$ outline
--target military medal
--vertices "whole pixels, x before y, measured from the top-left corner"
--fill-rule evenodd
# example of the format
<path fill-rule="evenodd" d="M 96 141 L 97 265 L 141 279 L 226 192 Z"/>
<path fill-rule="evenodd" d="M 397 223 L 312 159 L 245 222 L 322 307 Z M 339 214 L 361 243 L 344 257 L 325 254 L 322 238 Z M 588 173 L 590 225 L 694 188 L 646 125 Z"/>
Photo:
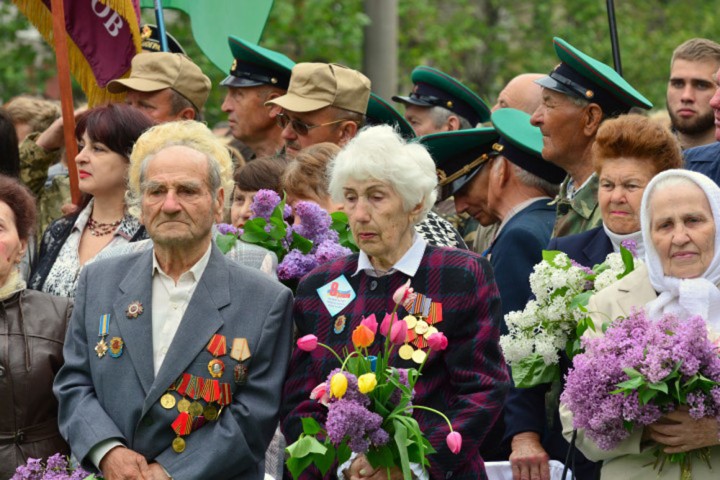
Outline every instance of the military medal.
<path fill-rule="evenodd" d="M 124 343 L 121 337 L 113 337 L 110 341 L 110 351 L 109 355 L 113 358 L 118 358 L 122 355 L 123 351 Z"/>
<path fill-rule="evenodd" d="M 185 440 L 181 438 L 181 437 L 190 433 L 192 429 L 192 420 L 190 416 L 187 412 L 181 412 L 173 422 L 171 426 L 173 430 L 178 436 L 173 440 L 172 444 L 173 450 L 177 453 L 182 453 L 185 449 Z"/>
<path fill-rule="evenodd" d="M 160 402 L 161 406 L 166 409 L 171 409 L 175 407 L 176 403 L 175 397 L 170 393 L 166 393 L 161 397 Z"/>
<path fill-rule="evenodd" d="M 418 320 L 415 316 L 411 315 L 408 315 L 402 319 L 406 322 L 408 329 L 410 329 L 411 330 L 415 328 L 418 322 Z"/>
<path fill-rule="evenodd" d="M 235 365 L 233 373 L 234 373 L 234 380 L 237 385 L 244 385 L 247 383 L 248 369 L 244 364 L 240 363 Z"/>
<path fill-rule="evenodd" d="M 214 334 L 210 340 L 206 348 L 214 357 L 224 356 L 227 352 L 227 348 L 225 336 L 219 334 Z"/>
<path fill-rule="evenodd" d="M 214 379 L 205 379 L 202 391 L 201 396 L 207 403 L 211 403 L 217 401 L 220 395 L 220 388 L 218 380 Z"/>
<path fill-rule="evenodd" d="M 340 315 L 340 316 L 336 318 L 333 329 L 334 333 L 339 334 L 343 332 L 345 328 L 346 324 L 346 319 L 345 315 Z"/>
<path fill-rule="evenodd" d="M 105 341 L 105 337 L 108 335 L 110 316 L 110 314 L 105 314 L 100 317 L 99 324 L 99 333 L 98 335 L 100 339 L 97 344 L 95 348 L 96 353 L 99 358 L 102 358 L 106 353 L 108 349 L 108 345 Z"/>
<path fill-rule="evenodd" d="M 208 363 L 208 370 L 213 378 L 218 378 L 222 376 L 225 368 L 224 363 L 220 360 L 216 358 L 212 360 Z"/>
<path fill-rule="evenodd" d="M 408 344 L 404 344 L 406 345 L 401 346 L 398 351 L 399 356 L 404 360 L 409 360 L 412 358 L 414 350 L 413 347 Z"/>
<path fill-rule="evenodd" d="M 142 314 L 144 310 L 141 301 L 133 301 L 126 309 L 126 314 L 127 318 L 132 319 L 138 318 L 138 316 Z"/>
<path fill-rule="evenodd" d="M 188 411 L 188 413 L 194 417 L 196 417 L 202 414 L 203 413 L 203 409 L 202 405 L 198 402 L 197 401 L 193 401 L 189 406 Z"/>
<path fill-rule="evenodd" d="M 177 408 L 180 413 L 187 413 L 191 404 L 189 400 L 185 398 L 182 398 L 181 400 L 177 402 Z"/>
<path fill-rule="evenodd" d="M 234 338 L 231 351 L 229 355 L 231 358 L 239 362 L 247 360 L 251 355 L 247 340 L 246 338 Z"/>
<path fill-rule="evenodd" d="M 178 411 L 182 413 L 186 413 L 190 405 L 190 401 L 185 398 L 188 386 L 192 378 L 191 374 L 183 373 L 181 377 L 176 382 L 177 384 L 179 380 L 179 384 L 177 386 L 177 393 L 183 396 L 177 403 L 177 407 Z"/>
<path fill-rule="evenodd" d="M 412 359 L 415 363 L 420 364 L 424 362 L 427 355 L 425 351 L 419 349 L 414 351 L 412 355 Z"/>
<path fill-rule="evenodd" d="M 214 421 L 217 420 L 218 416 L 218 408 L 213 405 L 208 405 L 204 408 L 203 412 L 203 416 L 206 420 L 210 421 Z"/>

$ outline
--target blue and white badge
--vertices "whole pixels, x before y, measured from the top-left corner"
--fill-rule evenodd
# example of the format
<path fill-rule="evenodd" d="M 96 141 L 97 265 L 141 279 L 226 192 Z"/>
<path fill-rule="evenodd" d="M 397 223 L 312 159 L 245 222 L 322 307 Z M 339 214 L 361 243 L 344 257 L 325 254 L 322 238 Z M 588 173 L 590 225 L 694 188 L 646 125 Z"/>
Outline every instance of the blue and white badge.
<path fill-rule="evenodd" d="M 341 275 L 323 286 L 317 289 L 320 298 L 332 317 L 340 312 L 356 298 L 356 294 L 349 283 L 345 276 Z"/>

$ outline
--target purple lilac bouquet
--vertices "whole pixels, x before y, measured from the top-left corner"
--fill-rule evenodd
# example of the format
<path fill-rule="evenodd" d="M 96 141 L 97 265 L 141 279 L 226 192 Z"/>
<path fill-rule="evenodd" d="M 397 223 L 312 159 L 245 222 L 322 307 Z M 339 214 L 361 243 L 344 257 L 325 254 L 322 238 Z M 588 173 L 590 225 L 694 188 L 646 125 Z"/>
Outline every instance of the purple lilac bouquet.
<path fill-rule="evenodd" d="M 643 310 L 636 310 L 627 318 L 617 320 L 610 325 L 604 336 L 581 339 L 586 352 L 574 357 L 574 366 L 569 372 L 561 400 L 574 415 L 573 428 L 585 429 L 585 434 L 604 450 L 611 450 L 628 437 L 635 427 L 643 427 L 654 423 L 663 415 L 683 405 L 689 406 L 689 415 L 696 419 L 709 416 L 720 418 L 720 360 L 717 347 L 709 338 L 705 321 L 698 316 L 683 320 L 667 314 L 657 321 L 647 318 Z M 700 449 L 693 452 L 667 455 L 669 461 L 680 464 L 684 472 L 689 468 L 690 456 L 696 454 L 701 458 L 707 458 L 707 449 Z M 655 455 L 664 461 L 666 457 L 659 448 Z"/>
<path fill-rule="evenodd" d="M 68 461 L 67 457 L 59 453 L 56 453 L 48 458 L 44 465 L 41 459 L 29 458 L 26 465 L 17 467 L 16 472 L 10 480 L 85 480 L 102 479 L 102 477 L 96 476 L 86 471 L 79 466 L 73 467 Z"/>
<path fill-rule="evenodd" d="M 408 331 L 407 317 L 400 321 L 396 312 L 399 305 L 414 301 L 415 295 L 408 282 L 393 294 L 395 308 L 379 326 L 374 314 L 364 318 L 352 334 L 353 350 L 342 358 L 330 347 L 318 342 L 316 335 L 306 335 L 297 340 L 299 350 L 311 352 L 319 346 L 328 350 L 338 361 L 341 366 L 331 371 L 324 382 L 313 389 L 309 397 L 328 408 L 324 427 L 311 417 L 302 418 L 303 432 L 298 440 L 286 449 L 289 456 L 285 464 L 295 479 L 313 463 L 325 475 L 335 462 L 342 464 L 350 458 L 352 452 L 365 455 L 374 468 L 400 466 L 405 480 L 411 479 L 410 462 L 424 467 L 428 465 L 426 456 L 435 452 L 412 415 L 413 410 L 428 410 L 440 415 L 449 425 L 450 432 L 446 439 L 449 449 L 456 454 L 461 450 L 462 438 L 445 415 L 435 409 L 413 404 L 414 388 L 428 355 L 448 347 L 448 339 L 436 329 L 427 336 L 427 352 L 419 350 L 423 355 L 419 368 L 400 369 L 389 366 L 389 359 L 395 348 L 406 346 Z M 368 356 L 368 348 L 375 342 L 378 332 L 385 336 L 383 350 L 376 356 Z"/>
<path fill-rule="evenodd" d="M 223 223 L 217 226 L 219 234 L 216 239 L 219 248 L 225 253 L 232 249 L 238 238 L 246 242 L 259 245 L 275 253 L 279 261 L 277 273 L 281 281 L 293 281 L 300 278 L 319 265 L 351 253 L 357 250 L 349 233 L 347 215 L 342 212 L 336 212 L 329 214 L 314 202 L 299 201 L 294 212 L 296 223 L 291 225 L 293 211 L 278 194 L 271 190 L 261 190 L 255 195 L 251 208 L 253 217 L 247 221 L 241 230 Z"/>

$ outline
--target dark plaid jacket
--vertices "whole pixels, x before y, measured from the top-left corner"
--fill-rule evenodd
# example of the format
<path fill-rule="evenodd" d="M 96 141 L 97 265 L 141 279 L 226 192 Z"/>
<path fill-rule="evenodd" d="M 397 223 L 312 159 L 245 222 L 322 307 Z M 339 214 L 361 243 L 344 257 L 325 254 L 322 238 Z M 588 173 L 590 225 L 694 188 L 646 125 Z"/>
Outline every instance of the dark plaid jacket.
<path fill-rule="evenodd" d="M 435 326 L 448 337 L 449 345 L 445 352 L 431 352 L 416 387 L 414 403 L 435 408 L 446 414 L 463 438 L 462 450 L 457 456 L 450 453 L 445 440 L 450 430 L 441 418 L 429 412 L 416 410 L 414 416 L 437 453 L 430 456 L 430 477 L 434 479 L 486 479 L 484 464 L 477 449 L 500 414 L 509 384 L 507 371 L 498 342 L 501 317 L 499 295 L 489 263 L 483 258 L 473 253 L 456 249 L 427 246 L 421 263 L 411 285 L 415 290 L 442 304 L 443 321 Z M 392 293 L 409 278 L 400 271 L 377 279 L 362 272 L 353 277 L 359 256 L 355 254 L 321 266 L 312 272 L 301 281 L 297 291 L 294 312 L 298 335 L 315 334 L 321 342 L 329 345 L 340 354 L 343 347 L 351 347 L 351 333 L 364 316 L 374 313 L 380 323 L 385 313 L 393 310 Z M 339 367 L 336 360 L 326 349 L 319 348 L 310 353 L 295 349 L 283 392 L 284 397 L 281 418 L 283 431 L 289 443 L 295 441 L 301 432 L 301 417 L 312 416 L 323 422 L 327 409 L 309 398 L 310 390 L 325 380 L 331 369 Z M 345 275 L 357 295 L 356 299 L 338 314 L 347 317 L 346 327 L 339 333 L 334 333 L 333 320 L 315 290 L 341 275 Z M 390 364 L 399 367 L 418 367 L 394 354 Z M 384 340 L 380 334 L 370 349 L 373 355 L 379 350 Z M 309 472 L 300 478 L 320 478 L 319 474 Z M 401 318 L 407 313 L 401 308 Z"/>

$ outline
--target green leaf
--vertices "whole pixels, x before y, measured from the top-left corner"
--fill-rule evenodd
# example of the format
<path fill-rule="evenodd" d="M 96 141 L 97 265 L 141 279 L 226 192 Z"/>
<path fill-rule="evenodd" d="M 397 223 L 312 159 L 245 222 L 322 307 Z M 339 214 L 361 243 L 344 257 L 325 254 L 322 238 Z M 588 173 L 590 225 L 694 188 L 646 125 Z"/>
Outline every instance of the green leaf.
<path fill-rule="evenodd" d="M 648 387 L 653 390 L 659 391 L 663 393 L 668 394 L 669 389 L 667 383 L 663 382 L 661 383 L 648 384 Z"/>
<path fill-rule="evenodd" d="M 386 446 L 381 447 L 375 447 L 370 449 L 366 452 L 366 456 L 371 465 L 375 468 L 379 467 L 390 468 L 395 466 L 395 459 L 392 450 Z"/>
<path fill-rule="evenodd" d="M 294 479 L 297 479 L 303 471 L 307 469 L 313 461 L 313 459 L 310 455 L 302 458 L 290 457 L 286 460 L 286 466 L 290 472 Z"/>
<path fill-rule="evenodd" d="M 584 307 L 587 305 L 590 298 L 595 292 L 591 290 L 576 295 L 572 298 L 569 307 L 570 310 L 577 308 Z"/>
<path fill-rule="evenodd" d="M 296 442 L 286 448 L 286 450 L 292 458 L 302 458 L 307 456 L 312 453 L 316 453 L 322 455 L 326 454 L 327 448 L 322 444 L 313 436 L 301 436 Z"/>
<path fill-rule="evenodd" d="M 293 231 L 292 236 L 292 242 L 289 249 L 297 249 L 303 253 L 303 254 L 307 254 L 311 251 L 313 246 L 313 242 L 300 235 Z"/>
<path fill-rule="evenodd" d="M 303 432 L 308 435 L 316 435 L 322 431 L 322 429 L 320 425 L 314 418 L 310 417 L 302 417 L 301 420 L 303 428 Z"/>
<path fill-rule="evenodd" d="M 328 451 L 323 455 L 318 455 L 314 456 L 314 462 L 322 474 L 324 476 L 329 470 L 335 462 L 336 453 L 336 449 L 328 439 L 324 445 Z"/>
<path fill-rule="evenodd" d="M 647 405 L 650 401 L 656 397 L 658 392 L 657 390 L 649 389 L 639 390 L 638 397 L 641 404 L 642 405 Z"/>
<path fill-rule="evenodd" d="M 352 453 L 350 449 L 347 445 L 346 441 L 343 441 L 337 448 L 337 461 L 339 465 L 345 462 L 350 458 Z"/>
<path fill-rule="evenodd" d="M 516 387 L 521 388 L 527 388 L 545 383 L 550 383 L 556 379 L 560 379 L 560 372 L 559 365 L 555 364 L 550 365 L 546 365 L 542 358 L 539 354 L 535 353 L 530 356 L 525 358 L 520 361 L 513 364 L 511 369 L 514 382 Z"/>
<path fill-rule="evenodd" d="M 616 384 L 617 387 L 624 390 L 636 390 L 645 383 L 644 377 L 635 377 L 623 382 L 621 382 Z"/>
<path fill-rule="evenodd" d="M 407 449 L 407 429 L 399 419 L 394 419 L 395 432 L 394 437 L 400 459 L 400 466 L 403 472 L 404 480 L 411 480 L 411 473 Z"/>
<path fill-rule="evenodd" d="M 553 265 L 554 265 L 554 261 L 555 257 L 561 253 L 563 253 L 562 252 L 555 250 L 543 250 L 542 253 L 542 259 L 547 262 Z"/>
<path fill-rule="evenodd" d="M 631 252 L 626 248 L 621 246 L 620 249 L 621 257 L 625 268 L 622 274 L 617 278 L 622 278 L 634 270 L 634 258 Z"/>
<path fill-rule="evenodd" d="M 233 247 L 237 241 L 237 237 L 232 234 L 227 234 L 223 235 L 216 235 L 216 243 L 221 252 L 224 254 L 228 253 Z"/>
<path fill-rule="evenodd" d="M 641 373 L 637 370 L 631 367 L 625 367 L 627 368 L 623 368 L 623 372 L 629 376 L 631 378 L 639 377 L 643 377 L 642 373 Z"/>

